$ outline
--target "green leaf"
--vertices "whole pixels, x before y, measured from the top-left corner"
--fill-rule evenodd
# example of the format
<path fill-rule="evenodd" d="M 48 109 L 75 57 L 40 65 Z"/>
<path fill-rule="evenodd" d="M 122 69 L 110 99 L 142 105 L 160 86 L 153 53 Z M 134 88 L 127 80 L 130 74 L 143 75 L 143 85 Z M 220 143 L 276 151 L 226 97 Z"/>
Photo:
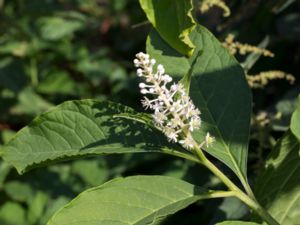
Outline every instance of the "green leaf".
<path fill-rule="evenodd" d="M 220 223 L 214 224 L 217 225 L 260 225 L 257 223 L 252 222 L 236 221 L 225 221 Z"/>
<path fill-rule="evenodd" d="M 15 131 L 7 129 L 8 130 L 2 130 L 1 133 L 2 142 L 5 144 L 9 142 L 9 140 L 13 138 L 13 137 L 16 133 Z"/>
<path fill-rule="evenodd" d="M 234 220 L 238 219 L 243 218 L 248 215 L 249 215 L 249 209 L 242 201 L 235 197 L 228 197 L 230 198 L 225 198 L 215 211 L 214 209 L 215 215 L 212 221 L 210 221 L 210 224 L 213 224 L 214 221 Z"/>
<path fill-rule="evenodd" d="M 97 186 L 103 183 L 108 179 L 109 175 L 109 170 L 108 170 L 103 166 L 99 165 L 99 159 L 96 159 L 92 160 L 79 160 L 75 161 L 72 165 L 72 172 L 80 177 L 86 184 L 91 185 L 90 187 Z"/>
<path fill-rule="evenodd" d="M 28 126 L 19 131 L 13 139 L 8 144 L 3 147 L 2 152 L 4 160 L 16 167 L 19 173 L 23 173 L 29 169 L 38 166 L 47 165 L 51 162 L 80 157 L 87 156 L 117 153 L 158 152 L 172 153 L 181 147 L 170 144 L 162 134 L 143 124 L 123 118 L 114 118 L 114 116 L 123 113 L 135 114 L 131 108 L 110 102 L 102 102 L 94 100 L 83 100 L 81 101 L 72 101 L 66 102 L 39 116 Z"/>
<path fill-rule="evenodd" d="M 25 202 L 29 202 L 32 200 L 33 196 L 33 191 L 31 186 L 27 183 L 16 181 L 10 181 L 5 184 L 4 189 L 7 195 L 12 199 L 16 201 Z"/>
<path fill-rule="evenodd" d="M 295 112 L 292 114 L 291 123 L 291 130 L 293 133 L 298 139 L 300 142 L 300 96 L 299 94 L 298 98 Z"/>
<path fill-rule="evenodd" d="M 208 30 L 199 25 L 191 35 L 192 42 L 196 44 L 197 48 L 192 57 L 188 59 L 181 55 L 179 55 L 162 41 L 158 34 L 153 31 L 148 38 L 147 45 L 148 53 L 160 63 L 164 65 L 167 73 L 173 75 L 174 70 L 182 65 L 181 69 L 177 71 L 176 75 L 183 77 L 183 80 L 189 80 L 188 76 L 192 76 L 191 80 L 190 95 L 195 104 L 200 109 L 203 123 L 201 129 L 194 133 L 194 137 L 200 142 L 204 140 L 206 132 L 210 132 L 216 138 L 216 142 L 206 151 L 224 163 L 234 171 L 242 180 L 246 181 L 246 170 L 251 107 L 252 97 L 244 73 L 240 65 L 235 59 Z"/>
<path fill-rule="evenodd" d="M 300 161 L 299 156 L 300 144 L 292 133 L 289 130 L 277 143 L 266 163 L 265 171 L 260 175 L 256 185 L 256 195 L 259 201 L 280 224 L 291 225 L 299 224 L 300 212 Z"/>
<path fill-rule="evenodd" d="M 72 34 L 76 31 L 80 29 L 84 26 L 83 22 L 79 20 L 73 20 L 75 19 L 70 20 L 59 17 L 43 17 L 38 20 L 37 23 L 40 30 L 40 34 L 45 40 L 54 41 L 58 40 L 64 37 Z"/>
<path fill-rule="evenodd" d="M 292 115 L 296 109 L 297 103 L 297 98 L 299 94 L 300 90 L 299 86 L 297 89 L 297 87 L 291 89 L 277 101 L 274 107 L 275 107 L 276 112 L 280 113 L 280 118 L 273 119 L 272 124 L 272 129 L 276 131 L 280 131 L 285 132 L 289 129 L 290 129 Z"/>
<path fill-rule="evenodd" d="M 184 0 L 186 1 L 178 0 L 140 0 L 140 4 L 146 15 L 149 20 L 156 29 L 163 39 L 171 46 L 179 52 L 185 55 L 191 56 L 195 48 L 194 44 L 190 38 L 189 35 L 195 27 L 196 23 L 192 17 L 192 13 L 193 5 L 192 0 Z"/>
<path fill-rule="evenodd" d="M 194 133 L 197 140 L 204 140 L 204 137 L 208 131 L 216 138 L 216 142 L 207 151 L 231 168 L 240 178 L 246 179 L 247 175 L 247 160 L 249 132 L 251 112 L 251 93 L 243 71 L 239 64 L 209 31 L 199 26 L 194 37 L 197 45 L 199 49 L 203 49 L 203 53 L 197 58 L 193 66 L 190 94 L 196 106 L 198 106 L 202 114 L 203 125 L 199 131 Z"/>
<path fill-rule="evenodd" d="M 29 224 L 37 224 L 37 223 L 42 216 L 43 216 L 44 210 L 48 201 L 49 201 L 49 197 L 44 193 L 40 191 L 38 191 L 32 200 L 29 205 L 28 214 L 28 220 Z"/>
<path fill-rule="evenodd" d="M 47 73 L 45 77 L 42 81 L 40 81 L 37 87 L 37 90 L 39 93 L 52 95 L 56 94 L 69 95 L 74 95 L 78 93 L 78 89 L 80 89 L 79 85 L 71 79 L 67 72 L 58 70 L 54 70 L 50 71 L 47 71 Z"/>
<path fill-rule="evenodd" d="M 88 225 L 104 224 L 109 225 L 152 224 L 163 218 L 180 210 L 200 199 L 208 198 L 207 192 L 200 188 L 179 179 L 163 176 L 134 176 L 126 178 L 117 178 L 98 187 L 87 190 L 82 193 L 63 208 L 56 213 L 48 223 L 48 225 L 57 225 L 70 224 L 75 225 L 90 224 Z"/>
<path fill-rule="evenodd" d="M 11 90 L 16 93 L 17 93 L 23 89 L 26 85 L 27 81 L 26 82 L 26 77 L 24 71 L 23 65 L 20 61 L 14 60 L 12 59 L 14 58 L 5 58 L 0 60 L 0 80 L 1 80 L 0 84 L 0 88 L 7 88 Z"/>
<path fill-rule="evenodd" d="M 71 200 L 65 196 L 61 196 L 55 199 L 51 200 L 48 201 L 48 202 L 45 210 L 42 217 L 40 217 L 40 223 L 38 224 L 46 224 L 50 218 L 54 215 L 54 213 L 65 205 Z"/>
<path fill-rule="evenodd" d="M 10 165 L 3 161 L 0 161 L 0 189 L 3 189 L 4 183 L 6 179 L 9 174 L 10 171 L 12 167 Z"/>
<path fill-rule="evenodd" d="M 27 87 L 20 92 L 18 96 L 18 103 L 16 106 L 12 107 L 11 112 L 13 114 L 30 114 L 37 115 L 47 110 L 51 107 L 53 107 L 53 105 L 45 99 L 40 96 L 41 95 L 36 94 L 32 88 L 28 87 Z"/>
<path fill-rule="evenodd" d="M 12 202 L 6 202 L 5 204 L 1 206 L 0 211 L 0 224 L 7 225 L 22 225 L 27 224 L 26 218 L 25 215 L 25 211 L 23 207 L 19 204 Z"/>
<path fill-rule="evenodd" d="M 28 43 L 26 42 L 14 41 L 10 41 L 6 43 L 1 45 L 0 48 L 0 53 L 3 54 L 11 54 L 15 56 L 22 57 L 24 57 L 26 55 L 28 47 Z"/>
<path fill-rule="evenodd" d="M 168 73 L 172 75 L 174 77 L 181 77 L 187 73 L 187 72 L 190 68 L 190 64 L 188 59 L 183 55 L 182 55 L 176 51 L 161 38 L 157 31 L 154 30 L 153 29 L 147 39 L 146 46 L 146 50 L 151 56 L 152 57 L 156 59 L 156 61 L 163 65 Z"/>

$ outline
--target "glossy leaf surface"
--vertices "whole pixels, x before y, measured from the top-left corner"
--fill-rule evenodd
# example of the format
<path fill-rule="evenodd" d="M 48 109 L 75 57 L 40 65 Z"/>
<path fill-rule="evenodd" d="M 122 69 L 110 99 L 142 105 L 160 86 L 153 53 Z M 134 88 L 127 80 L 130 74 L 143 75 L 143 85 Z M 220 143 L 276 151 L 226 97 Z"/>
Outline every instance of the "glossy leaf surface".
<path fill-rule="evenodd" d="M 192 0 L 184 0 L 186 1 L 178 0 L 140 0 L 140 4 L 146 15 L 148 19 L 159 33 L 164 40 L 168 42 L 171 46 L 179 52 L 185 55 L 192 55 L 195 47 L 189 36 L 191 32 L 195 27 L 195 22 L 192 16 L 191 12 L 193 8 Z"/>
<path fill-rule="evenodd" d="M 172 151 L 167 147 L 179 148 L 176 146 L 171 146 L 164 136 L 160 133 L 143 124 L 123 118 L 113 118 L 120 113 L 129 113 L 134 114 L 133 109 L 111 102 L 101 102 L 93 100 L 83 100 L 81 101 L 72 101 L 66 102 L 56 107 L 50 111 L 38 117 L 28 126 L 19 131 L 16 135 L 2 150 L 4 160 L 14 165 L 20 173 L 24 172 L 33 167 L 49 164 L 51 162 L 86 156 L 117 153 L 150 152 L 159 152 L 163 151 L 168 152 Z"/>
<path fill-rule="evenodd" d="M 94 225 L 98 225 L 102 224 L 109 225 L 135 225 L 152 224 L 169 215 L 189 205 L 202 198 L 207 198 L 207 192 L 200 188 L 179 179 L 163 176 L 134 176 L 126 178 L 118 178 L 98 187 L 90 189 L 82 193 L 53 216 L 47 225 L 68 225 L 66 224 L 79 225 L 85 224 Z"/>

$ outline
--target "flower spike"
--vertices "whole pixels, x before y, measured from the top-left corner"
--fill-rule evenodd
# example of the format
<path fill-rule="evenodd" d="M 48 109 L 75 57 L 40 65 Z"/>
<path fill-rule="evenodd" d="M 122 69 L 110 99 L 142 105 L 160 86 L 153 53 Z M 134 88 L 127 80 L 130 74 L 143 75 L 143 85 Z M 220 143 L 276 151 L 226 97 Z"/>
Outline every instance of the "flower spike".
<path fill-rule="evenodd" d="M 139 83 L 140 90 L 143 95 L 150 94 L 155 98 L 151 99 L 144 96 L 142 104 L 145 109 L 150 109 L 154 111 L 153 119 L 156 126 L 167 136 L 169 141 L 174 142 L 178 142 L 186 148 L 190 149 L 194 147 L 195 143 L 190 133 L 200 128 L 201 124 L 200 113 L 199 109 L 197 109 L 188 95 L 182 84 L 176 83 L 171 84 L 172 80 L 172 77 L 165 73 L 165 69 L 163 65 L 160 64 L 155 67 L 156 62 L 154 59 L 150 59 L 149 55 L 141 52 L 137 54 L 134 63 L 137 68 L 137 76 L 144 78 L 145 83 Z"/>

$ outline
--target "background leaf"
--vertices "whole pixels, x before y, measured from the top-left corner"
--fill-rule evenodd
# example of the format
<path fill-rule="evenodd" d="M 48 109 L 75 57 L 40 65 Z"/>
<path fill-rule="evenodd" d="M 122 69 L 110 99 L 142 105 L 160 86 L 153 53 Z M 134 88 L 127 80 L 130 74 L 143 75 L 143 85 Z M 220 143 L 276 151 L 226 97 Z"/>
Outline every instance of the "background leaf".
<path fill-rule="evenodd" d="M 74 32 L 82 28 L 84 24 L 83 25 L 82 21 L 76 20 L 69 20 L 59 17 L 43 17 L 45 18 L 40 18 L 37 22 L 38 26 L 40 29 L 40 33 L 42 37 L 44 39 L 53 41 L 58 40 L 68 35 L 70 35 Z"/>
<path fill-rule="evenodd" d="M 298 139 L 300 142 L 300 96 L 299 94 L 298 98 L 295 112 L 292 114 L 291 123 L 291 130 L 293 133 Z"/>
<path fill-rule="evenodd" d="M 241 64 L 246 74 L 250 69 L 251 69 L 260 58 L 262 55 L 255 52 L 251 52 Z M 257 46 L 257 47 L 265 49 L 268 45 L 270 41 L 270 40 L 269 36 L 266 36 Z"/>
<path fill-rule="evenodd" d="M 44 209 L 46 205 L 49 200 L 49 198 L 45 193 L 41 192 L 37 192 L 37 193 L 34 197 L 30 203 L 28 211 L 28 218 L 29 224 L 36 224 L 39 220 L 44 214 Z"/>
<path fill-rule="evenodd" d="M 179 179 L 163 176 L 135 176 L 126 178 L 117 178 L 98 187 L 90 189 L 82 193 L 67 205 L 55 214 L 47 225 L 66 224 L 97 224 L 101 223 L 109 225 L 140 224 L 152 224 L 173 213 L 199 200 L 207 197 L 207 192 L 200 188 Z"/>
<path fill-rule="evenodd" d="M 140 4 L 146 15 L 148 19 L 156 29 L 163 39 L 179 52 L 185 55 L 192 55 L 193 51 L 195 47 L 189 36 L 191 32 L 195 27 L 195 22 L 192 16 L 191 12 L 193 8 L 192 0 L 181 1 L 183 0 L 140 0 Z"/>
<path fill-rule="evenodd" d="M 53 161 L 68 159 L 76 157 L 101 154 L 122 153 L 172 151 L 167 147 L 179 148 L 170 144 L 163 135 L 155 131 L 143 124 L 121 118 L 113 118 L 114 115 L 122 113 L 134 113 L 133 109 L 111 102 L 101 102 L 93 100 L 83 100 L 81 101 L 72 101 L 66 102 L 44 114 L 36 118 L 31 124 L 20 131 L 17 134 L 2 150 L 4 160 L 14 165 L 20 173 L 38 165 L 46 165 Z"/>
<path fill-rule="evenodd" d="M 283 138 L 278 141 L 267 162 L 265 171 L 260 175 L 256 185 L 256 195 L 259 201 L 271 214 L 280 224 L 291 225 L 299 224 L 300 212 L 300 184 L 299 186 L 300 178 L 300 159 L 299 157 L 300 143 L 290 131 L 288 131 Z"/>
<path fill-rule="evenodd" d="M 11 181 L 6 183 L 4 189 L 7 195 L 11 197 L 13 199 L 17 201 L 22 202 L 30 201 L 33 197 L 33 191 L 29 184 L 24 183 L 17 181 Z"/>
<path fill-rule="evenodd" d="M 236 220 L 241 218 L 245 218 L 248 214 L 249 213 L 249 209 L 247 205 L 246 205 L 241 201 L 237 198 L 233 197 L 228 197 L 230 198 L 224 198 L 222 202 L 217 209 L 214 210 L 215 214 L 213 219 L 210 222 L 210 224 L 214 224 L 217 222 L 228 220 Z"/>
<path fill-rule="evenodd" d="M 158 34 L 153 31 L 148 38 L 147 49 L 149 54 L 157 59 L 158 63 L 164 63 L 166 68 L 166 72 L 172 74 L 174 68 L 178 65 L 184 65 L 180 71 L 182 72 L 181 76 L 192 76 L 191 81 L 190 94 L 195 104 L 200 109 L 203 123 L 199 131 L 194 132 L 194 137 L 201 143 L 204 139 L 206 132 L 210 132 L 216 138 L 216 142 L 207 151 L 231 168 L 240 178 L 246 179 L 246 171 L 249 131 L 252 97 L 242 69 L 239 64 L 209 31 L 202 26 L 198 26 L 191 35 L 191 38 L 197 47 L 192 57 L 188 59 L 175 53 L 170 47 L 166 48 L 166 44 L 160 38 Z M 188 61 L 189 67 L 187 65 Z"/>
<path fill-rule="evenodd" d="M 5 204 L 1 206 L 0 211 L 0 223 L 5 225 L 8 224 L 22 225 L 27 224 L 25 213 L 25 211 L 20 204 L 19 204 L 12 202 L 6 202 Z"/>
<path fill-rule="evenodd" d="M 260 224 L 252 222 L 236 221 L 225 221 L 223 222 L 215 224 L 218 225 L 258 225 Z"/>

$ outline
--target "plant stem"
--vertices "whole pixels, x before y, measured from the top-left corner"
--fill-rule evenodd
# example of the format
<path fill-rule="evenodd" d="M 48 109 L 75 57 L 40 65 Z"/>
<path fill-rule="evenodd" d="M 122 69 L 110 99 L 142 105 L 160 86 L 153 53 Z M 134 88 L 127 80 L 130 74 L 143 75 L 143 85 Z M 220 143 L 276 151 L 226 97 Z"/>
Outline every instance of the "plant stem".
<path fill-rule="evenodd" d="M 243 193 L 237 193 L 236 197 L 238 198 L 245 203 L 264 219 L 264 221 L 268 223 L 270 225 L 280 225 L 263 207 L 258 203 L 256 199 L 253 199 L 249 196 L 242 192 Z"/>
<path fill-rule="evenodd" d="M 164 153 L 178 157 L 189 160 L 190 161 L 202 164 L 202 162 L 196 157 L 192 155 L 184 153 L 177 151 L 169 151 L 171 150 L 167 148 L 163 148 L 162 150 Z"/>
<path fill-rule="evenodd" d="M 230 197 L 234 197 L 236 196 L 236 192 L 232 191 L 211 191 L 211 192 L 207 194 L 207 198 L 221 198 Z"/>
<path fill-rule="evenodd" d="M 196 154 L 200 160 L 202 165 L 204 165 L 223 182 L 231 191 L 235 192 L 235 196 L 245 203 L 246 204 L 256 212 L 270 225 L 279 225 L 279 224 L 256 200 L 252 191 L 248 183 L 244 186 L 246 190 L 247 194 L 246 194 L 238 187 L 221 171 L 212 163 L 208 160 L 201 149 L 202 148 L 196 147 L 194 150 Z M 197 146 L 199 145 L 194 145 Z"/>

